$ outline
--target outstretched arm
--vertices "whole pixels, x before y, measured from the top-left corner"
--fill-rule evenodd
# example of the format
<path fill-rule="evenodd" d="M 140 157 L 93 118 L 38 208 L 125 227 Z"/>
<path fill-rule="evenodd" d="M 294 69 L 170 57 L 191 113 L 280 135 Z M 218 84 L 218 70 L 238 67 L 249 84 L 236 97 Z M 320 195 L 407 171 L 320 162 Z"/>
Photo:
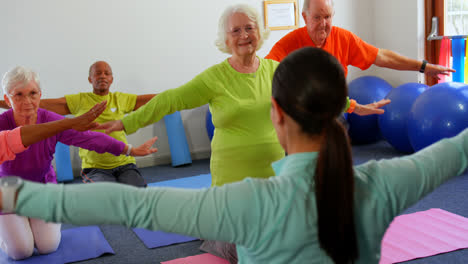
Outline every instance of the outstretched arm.
<path fill-rule="evenodd" d="M 125 156 L 128 152 L 129 147 L 130 149 L 130 153 L 128 154 L 135 157 L 140 156 L 144 156 L 157 152 L 157 148 L 153 148 L 152 146 L 156 141 L 158 139 L 157 137 L 153 137 L 147 141 L 143 144 L 135 148 L 131 147 L 131 145 L 127 144 L 121 154 Z"/>
<path fill-rule="evenodd" d="M 1 148 L 0 157 L 0 163 L 6 160 L 11 160 L 15 158 L 17 153 L 24 151 L 28 146 L 68 129 L 74 129 L 83 131 L 96 127 L 97 123 L 92 122 L 104 111 L 107 102 L 105 101 L 99 104 L 98 104 L 82 116 L 75 118 L 68 118 L 46 123 L 25 126 L 17 128 L 13 130 L 5 131 L 0 132 L 0 144 Z"/>
<path fill-rule="evenodd" d="M 370 104 L 362 105 L 358 103 L 356 103 L 354 113 L 358 115 L 363 116 L 375 114 L 383 114 L 385 110 L 381 109 L 381 108 L 391 102 L 391 100 L 387 99 L 382 99 L 382 100 Z"/>
<path fill-rule="evenodd" d="M 135 108 L 134 106 L 134 111 L 135 111 L 142 106 L 152 99 L 153 97 L 157 95 L 158 94 L 147 94 L 143 95 L 138 95 L 136 101 Z"/>
<path fill-rule="evenodd" d="M 112 120 L 114 121 L 109 121 L 99 125 L 96 129 L 97 130 L 105 130 L 105 134 L 109 134 L 115 131 L 120 131 L 125 130 L 124 126 L 121 120 Z"/>
<path fill-rule="evenodd" d="M 383 49 L 379 49 L 376 59 L 374 63 L 376 66 L 390 68 L 390 69 L 412 71 L 419 71 L 421 68 L 423 62 L 406 57 L 399 54 L 390 50 Z M 424 73 L 437 79 L 439 79 L 438 74 L 448 75 L 452 72 L 456 71 L 453 69 L 434 64 L 427 63 Z"/>
<path fill-rule="evenodd" d="M 107 100 L 95 105 L 95 106 L 86 113 L 78 117 L 72 118 L 67 118 L 60 120 L 52 122 L 33 125 L 29 125 L 21 127 L 21 136 L 22 142 L 24 146 L 28 146 L 49 137 L 66 130 L 71 129 L 80 131 L 84 131 L 95 128 L 99 125 L 93 122 L 106 108 Z"/>
<path fill-rule="evenodd" d="M 379 197 L 387 197 L 386 200 L 385 212 L 392 212 L 392 217 L 399 214 L 408 207 L 415 203 L 424 196 L 452 177 L 459 175 L 466 171 L 468 164 L 468 128 L 455 137 L 443 139 L 412 155 L 386 160 L 377 161 L 373 160 L 354 168 L 360 175 L 359 179 L 371 179 L 367 184 L 374 184 Z"/>
<path fill-rule="evenodd" d="M 40 102 L 40 108 L 42 108 L 56 113 L 62 115 L 66 115 L 71 114 L 71 113 L 68 107 L 67 102 L 65 97 L 61 97 L 63 98 L 47 99 L 41 99 Z"/>
<path fill-rule="evenodd" d="M 225 185 L 221 187 L 199 190 L 168 188 L 150 188 L 142 189 L 131 186 L 113 183 L 97 183 L 84 186 L 74 186 L 50 184 L 45 185 L 26 181 L 18 194 L 15 212 L 20 215 L 43 219 L 47 221 L 67 223 L 78 225 L 105 224 L 115 224 L 183 234 L 191 236 L 232 242 L 245 245 L 256 240 L 257 236 L 254 232 L 248 232 L 247 229 L 258 230 L 265 223 L 261 220 L 269 217 L 257 212 L 270 211 L 261 206 L 268 197 L 267 192 L 254 187 L 252 182 L 240 182 L 233 185 Z M 264 189 L 271 193 L 272 189 Z"/>

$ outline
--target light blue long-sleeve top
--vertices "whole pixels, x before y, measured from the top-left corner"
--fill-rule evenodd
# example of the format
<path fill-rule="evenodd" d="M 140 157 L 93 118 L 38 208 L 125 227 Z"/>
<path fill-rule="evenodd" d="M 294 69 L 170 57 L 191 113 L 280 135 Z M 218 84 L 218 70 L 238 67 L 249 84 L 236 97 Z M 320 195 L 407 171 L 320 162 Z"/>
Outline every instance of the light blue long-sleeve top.
<path fill-rule="evenodd" d="M 313 175 L 318 153 L 299 153 L 288 156 L 273 164 L 277 176 L 266 179 L 248 178 L 240 182 L 202 190 L 159 188 L 140 189 L 129 186 L 107 183 L 99 183 L 88 185 L 43 185 L 30 182 L 25 183 L 19 193 L 17 204 L 17 214 L 50 221 L 71 223 L 76 225 L 113 224 L 174 232 L 207 239 L 223 240 L 237 244 L 239 263 L 333 263 L 320 247 L 318 242 L 317 217 Z M 359 251 L 358 263 L 378 263 L 382 238 L 392 219 L 449 178 L 464 173 L 468 163 L 468 130 L 453 138 L 443 140 L 413 155 L 381 161 L 370 161 L 355 168 L 355 220 Z"/>

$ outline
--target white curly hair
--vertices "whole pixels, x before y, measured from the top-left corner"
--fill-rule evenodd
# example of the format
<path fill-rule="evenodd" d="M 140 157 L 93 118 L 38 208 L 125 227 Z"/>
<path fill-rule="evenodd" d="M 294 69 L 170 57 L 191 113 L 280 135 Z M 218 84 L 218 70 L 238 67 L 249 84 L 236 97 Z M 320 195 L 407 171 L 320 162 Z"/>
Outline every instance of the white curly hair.
<path fill-rule="evenodd" d="M 238 4 L 229 7 L 225 9 L 219 20 L 218 29 L 218 36 L 215 42 L 215 44 L 221 52 L 232 54 L 232 50 L 226 45 L 226 40 L 228 29 L 228 25 L 230 17 L 235 13 L 240 13 L 244 14 L 250 18 L 256 25 L 258 29 L 259 37 L 258 45 L 256 50 L 259 50 L 264 42 L 264 40 L 268 38 L 270 31 L 264 28 L 263 21 L 256 9 L 248 5 L 244 4 Z"/>

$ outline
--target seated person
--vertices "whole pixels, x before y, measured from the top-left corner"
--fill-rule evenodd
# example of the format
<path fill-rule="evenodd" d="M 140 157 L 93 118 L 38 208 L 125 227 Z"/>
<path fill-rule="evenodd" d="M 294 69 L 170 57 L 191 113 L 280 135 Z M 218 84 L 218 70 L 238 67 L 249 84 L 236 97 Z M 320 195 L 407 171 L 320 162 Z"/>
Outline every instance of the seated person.
<path fill-rule="evenodd" d="M 93 91 L 74 94 L 69 94 L 64 97 L 51 99 L 42 99 L 40 103 L 41 108 L 63 115 L 72 114 L 76 116 L 84 114 L 95 104 L 106 100 L 108 103 L 105 111 L 96 121 L 101 124 L 108 121 L 121 119 L 126 114 L 136 110 L 156 95 L 154 94 L 139 95 L 117 92 L 111 92 L 110 88 L 113 82 L 113 74 L 112 69 L 108 63 L 104 61 L 97 61 L 90 66 L 88 80 L 92 87 Z M 139 187 L 146 187 L 146 183 L 138 168 L 134 157 L 123 155 L 115 156 L 108 153 L 97 153 L 80 147 L 79 153 L 82 163 L 82 170 L 81 175 L 85 183 L 104 181 L 118 182 Z M 124 131 L 117 131 L 108 135 L 125 143 L 128 142 Z"/>

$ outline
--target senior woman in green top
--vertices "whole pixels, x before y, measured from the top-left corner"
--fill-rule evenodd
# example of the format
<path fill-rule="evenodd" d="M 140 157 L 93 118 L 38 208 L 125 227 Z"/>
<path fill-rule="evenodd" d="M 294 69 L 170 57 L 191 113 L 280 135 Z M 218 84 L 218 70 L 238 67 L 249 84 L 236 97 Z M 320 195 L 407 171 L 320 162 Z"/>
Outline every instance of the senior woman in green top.
<path fill-rule="evenodd" d="M 256 55 L 256 51 L 261 47 L 266 36 L 262 21 L 255 9 L 245 5 L 237 5 L 227 8 L 219 20 L 218 38 L 216 44 L 221 51 L 233 55 L 224 61 L 209 68 L 181 87 L 165 91 L 154 98 L 141 108 L 118 121 L 105 123 L 101 128 L 107 129 L 107 132 L 124 129 L 128 134 L 134 133 L 138 129 L 158 121 L 166 115 L 182 109 L 189 109 L 201 106 L 208 103 L 216 129 L 212 141 L 211 165 L 212 185 L 219 186 L 229 183 L 239 181 L 248 176 L 264 178 L 274 175 L 271 163 L 282 158 L 285 154 L 279 143 L 269 116 L 271 104 L 271 88 L 273 75 L 278 63 L 272 60 L 260 58 Z"/>
<path fill-rule="evenodd" d="M 279 143 L 269 116 L 271 104 L 271 91 L 273 74 L 278 65 L 276 61 L 260 58 L 256 55 L 256 51 L 260 49 L 268 32 L 264 30 L 262 20 L 256 9 L 244 4 L 239 4 L 227 8 L 220 18 L 216 44 L 220 51 L 233 55 L 224 61 L 209 68 L 181 87 L 165 91 L 154 98 L 142 107 L 120 120 L 112 121 L 102 124 L 98 129 L 105 129 L 107 133 L 119 130 L 125 130 L 128 135 L 143 127 L 158 121 L 166 115 L 179 110 L 195 108 L 208 103 L 210 109 L 215 130 L 211 145 L 212 150 L 210 167 L 213 186 L 221 186 L 227 183 L 240 181 L 246 177 L 267 178 L 274 174 L 271 163 L 284 157 L 284 152 Z M 372 104 L 364 105 L 357 104 L 355 112 L 360 115 L 377 114 L 383 114 L 382 107 L 391 101 L 383 100 Z M 349 107 L 349 101 L 345 109 Z"/>

